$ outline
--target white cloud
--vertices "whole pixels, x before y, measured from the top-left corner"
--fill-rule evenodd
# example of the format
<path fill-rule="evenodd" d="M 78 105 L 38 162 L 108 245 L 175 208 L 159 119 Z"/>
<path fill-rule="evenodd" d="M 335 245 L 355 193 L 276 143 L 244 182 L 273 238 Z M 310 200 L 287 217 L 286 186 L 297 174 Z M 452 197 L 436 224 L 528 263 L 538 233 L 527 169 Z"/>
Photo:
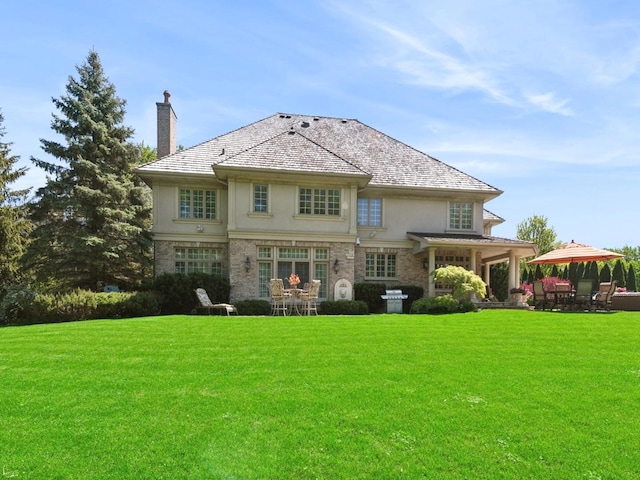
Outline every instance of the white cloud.
<path fill-rule="evenodd" d="M 533 94 L 525 95 L 525 97 L 529 103 L 545 111 L 566 116 L 572 116 L 573 112 L 571 108 L 567 107 L 568 101 L 567 99 L 562 100 L 558 100 L 553 93 L 547 93 L 543 94 Z"/>

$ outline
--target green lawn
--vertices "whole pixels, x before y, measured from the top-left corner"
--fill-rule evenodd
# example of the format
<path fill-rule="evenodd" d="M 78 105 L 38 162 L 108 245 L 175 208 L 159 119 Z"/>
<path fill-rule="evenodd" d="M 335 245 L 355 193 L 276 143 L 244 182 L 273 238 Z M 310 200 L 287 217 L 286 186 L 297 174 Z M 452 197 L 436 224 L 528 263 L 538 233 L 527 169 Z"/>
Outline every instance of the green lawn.
<path fill-rule="evenodd" d="M 640 313 L 584 314 L 505 310 L 442 316 L 388 315 L 357 317 L 274 318 L 176 316 L 2 328 L 0 332 L 0 461 L 3 479 L 477 479 L 640 479 Z"/>

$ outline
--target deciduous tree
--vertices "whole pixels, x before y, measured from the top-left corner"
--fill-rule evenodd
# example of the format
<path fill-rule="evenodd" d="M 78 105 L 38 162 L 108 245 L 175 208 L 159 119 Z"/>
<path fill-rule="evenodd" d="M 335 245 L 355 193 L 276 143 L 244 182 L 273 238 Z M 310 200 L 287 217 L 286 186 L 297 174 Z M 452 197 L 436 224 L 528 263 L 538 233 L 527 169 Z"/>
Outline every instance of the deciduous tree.
<path fill-rule="evenodd" d="M 544 254 L 560 246 L 554 229 L 548 226 L 546 217 L 534 215 L 517 225 L 517 238 L 521 240 L 531 242 L 537 245 L 539 255 Z"/>

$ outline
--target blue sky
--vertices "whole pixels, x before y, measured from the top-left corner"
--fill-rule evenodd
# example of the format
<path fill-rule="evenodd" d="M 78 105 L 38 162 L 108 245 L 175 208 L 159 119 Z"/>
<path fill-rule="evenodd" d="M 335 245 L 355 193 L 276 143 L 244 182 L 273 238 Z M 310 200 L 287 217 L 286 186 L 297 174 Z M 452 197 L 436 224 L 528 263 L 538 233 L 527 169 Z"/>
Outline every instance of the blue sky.
<path fill-rule="evenodd" d="M 30 157 L 46 159 L 38 139 L 57 139 L 49 124 L 55 110 L 50 98 L 62 96 L 69 77 L 94 48 L 99 54 L 106 73 L 127 105 L 125 124 L 136 129 L 135 140 L 156 147 L 155 105 L 166 88 L 178 117 L 177 143 L 189 147 L 277 112 L 355 118 L 505 192 L 485 206 L 507 221 L 493 230 L 494 235 L 514 238 L 517 224 L 535 215 L 545 216 L 561 241 L 574 240 L 606 249 L 640 245 L 639 203 L 640 175 L 640 1 L 484 0 L 411 1 L 395 0 L 222 1 L 200 0 L 164 1 L 138 0 L 101 2 L 9 0 L 3 4 L 0 89 L 0 108 L 5 118 L 5 141 L 13 142 L 11 150 L 30 171 L 14 188 L 44 185 L 45 174 L 29 162 Z"/>

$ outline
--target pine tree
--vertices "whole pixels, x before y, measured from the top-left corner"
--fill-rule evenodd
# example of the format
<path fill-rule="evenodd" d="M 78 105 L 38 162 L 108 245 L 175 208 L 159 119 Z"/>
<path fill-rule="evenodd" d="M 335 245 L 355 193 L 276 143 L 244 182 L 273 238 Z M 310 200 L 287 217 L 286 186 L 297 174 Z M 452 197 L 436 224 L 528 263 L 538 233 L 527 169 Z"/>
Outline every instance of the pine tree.
<path fill-rule="evenodd" d="M 10 143 L 6 143 L 1 140 L 5 137 L 4 118 L 0 111 L 0 286 L 5 286 L 15 282 L 20 276 L 19 260 L 24 251 L 30 229 L 30 224 L 26 217 L 26 209 L 24 203 L 30 189 L 12 190 L 10 185 L 26 174 L 26 168 L 15 168 L 15 164 L 19 161 L 19 157 L 10 155 Z"/>
<path fill-rule="evenodd" d="M 39 279 L 58 288 L 96 288 L 104 284 L 112 283 L 129 288 L 134 287 L 148 274 L 151 263 L 151 244 L 150 227 L 151 205 L 149 190 L 132 171 L 140 161 L 140 148 L 129 141 L 134 130 L 123 125 L 126 102 L 116 96 L 115 88 L 105 76 L 97 52 L 90 51 L 85 63 L 77 68 L 78 78 L 69 77 L 65 95 L 52 101 L 62 116 L 53 115 L 52 129 L 64 138 L 65 143 L 41 139 L 42 150 L 56 159 L 55 163 L 31 158 L 33 162 L 49 174 L 46 185 L 37 191 L 36 200 L 32 206 L 32 217 L 36 225 L 28 257 L 29 265 L 34 268 Z"/>

